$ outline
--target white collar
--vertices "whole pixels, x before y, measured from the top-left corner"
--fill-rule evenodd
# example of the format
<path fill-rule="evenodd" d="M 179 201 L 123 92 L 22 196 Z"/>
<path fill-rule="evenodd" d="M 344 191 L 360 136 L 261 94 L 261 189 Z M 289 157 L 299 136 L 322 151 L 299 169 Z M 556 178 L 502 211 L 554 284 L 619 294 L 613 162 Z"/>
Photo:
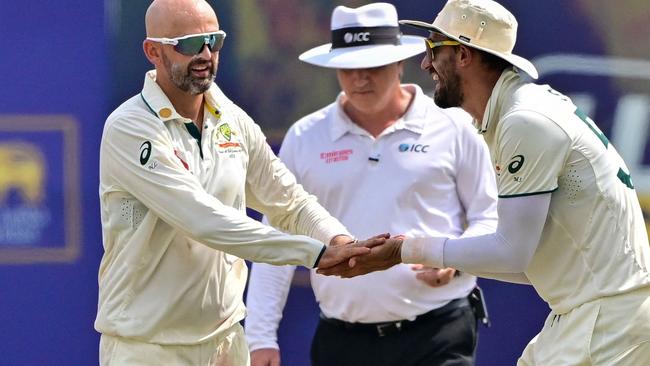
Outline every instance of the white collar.
<path fill-rule="evenodd" d="M 143 89 L 141 93 L 141 97 L 151 112 L 164 122 L 171 120 L 181 120 L 185 122 L 190 121 L 178 113 L 164 92 L 156 82 L 156 70 L 150 70 L 145 75 L 145 79 Z M 207 109 L 219 119 L 221 112 L 217 99 L 221 95 L 223 95 L 217 85 L 212 82 L 210 89 L 204 93 Z"/>
<path fill-rule="evenodd" d="M 426 101 L 422 98 L 428 98 L 417 84 L 402 84 L 401 87 L 410 89 L 414 92 L 414 96 L 405 114 L 394 123 L 381 133 L 382 135 L 403 129 L 409 130 L 419 134 L 423 131 L 426 121 L 424 117 L 426 116 Z M 336 118 L 332 118 L 332 122 L 330 126 L 330 136 L 333 141 L 337 140 L 347 133 L 352 133 L 360 135 L 370 135 L 367 131 L 360 127 L 350 119 L 343 109 L 342 104 L 342 99 L 345 94 L 341 92 L 336 99 L 334 108 L 329 112 L 337 114 Z"/>

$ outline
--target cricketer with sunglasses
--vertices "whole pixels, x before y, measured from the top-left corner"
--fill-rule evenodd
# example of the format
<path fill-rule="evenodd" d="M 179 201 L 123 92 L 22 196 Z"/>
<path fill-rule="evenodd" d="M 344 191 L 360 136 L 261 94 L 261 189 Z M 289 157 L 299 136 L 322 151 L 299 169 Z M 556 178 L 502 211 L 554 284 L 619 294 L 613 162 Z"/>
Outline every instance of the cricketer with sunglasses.
<path fill-rule="evenodd" d="M 476 275 L 532 285 L 552 309 L 540 332 L 530 341 L 517 362 L 519 366 L 575 365 L 630 366 L 647 365 L 650 358 L 650 247 L 642 213 L 633 182 L 626 164 L 596 124 L 567 97 L 549 86 L 532 83 L 539 73 L 530 61 L 513 53 L 518 24 L 513 14 L 497 2 L 490 0 L 448 0 L 433 22 L 405 20 L 400 23 L 429 31 L 428 51 L 420 66 L 436 81 L 434 100 L 441 108 L 460 106 L 474 118 L 474 124 L 488 145 L 497 177 L 499 218 L 496 232 L 469 238 L 450 238 L 439 236 L 389 239 L 369 255 L 360 257 L 351 268 L 345 263 L 337 270 L 328 269 L 323 272 L 350 276 L 392 266 L 395 262 L 420 263 L 436 267 L 450 266 Z"/>
<path fill-rule="evenodd" d="M 99 269 L 99 303 L 95 327 L 101 334 L 100 365 L 249 365 L 249 353 L 240 322 L 245 316 L 243 293 L 247 277 L 247 268 L 243 259 L 275 264 L 291 264 L 324 268 L 369 251 L 350 236 L 346 229 L 297 184 L 294 177 L 271 151 L 260 128 L 246 114 L 224 95 L 214 82 L 219 53 L 227 33 L 219 29 L 216 13 L 205 0 L 154 0 L 145 16 L 147 36 L 143 43 L 144 54 L 156 69 L 146 73 L 142 91 L 118 107 L 106 120 L 100 150 L 100 197 L 104 252 Z M 246 205 L 264 213 L 279 231 L 246 217 Z M 379 243 L 385 239 L 378 237 L 368 241 Z"/>

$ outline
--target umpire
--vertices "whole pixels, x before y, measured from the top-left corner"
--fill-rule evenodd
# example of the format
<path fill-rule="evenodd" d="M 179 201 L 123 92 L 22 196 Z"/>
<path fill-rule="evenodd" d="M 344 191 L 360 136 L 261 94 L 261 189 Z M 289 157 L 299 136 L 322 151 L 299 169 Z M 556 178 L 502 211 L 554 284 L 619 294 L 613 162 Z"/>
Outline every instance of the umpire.
<path fill-rule="evenodd" d="M 300 59 L 311 64 L 335 70 L 342 91 L 333 103 L 303 118 L 292 126 L 283 142 L 280 157 L 302 185 L 311 193 L 357 237 L 366 237 L 386 231 L 417 236 L 446 233 L 455 237 L 477 235 L 494 230 L 496 223 L 496 187 L 486 146 L 471 125 L 469 116 L 461 111 L 442 111 L 416 84 L 402 84 L 400 80 L 405 60 L 425 51 L 424 38 L 400 35 L 395 7 L 386 3 L 374 3 L 354 9 L 339 5 L 332 14 L 332 43 L 314 48 L 301 55 Z M 312 343 L 312 365 L 373 365 L 472 365 L 476 341 L 476 321 L 467 298 L 476 286 L 476 278 L 449 268 L 428 268 L 420 266 L 398 265 L 388 270 L 353 279 L 343 279 L 312 274 L 312 285 L 321 309 L 320 321 Z M 277 330 L 295 266 L 279 267 L 255 263 L 252 268 L 247 301 L 246 333 L 250 345 L 252 366 L 276 366 L 280 364 Z"/>

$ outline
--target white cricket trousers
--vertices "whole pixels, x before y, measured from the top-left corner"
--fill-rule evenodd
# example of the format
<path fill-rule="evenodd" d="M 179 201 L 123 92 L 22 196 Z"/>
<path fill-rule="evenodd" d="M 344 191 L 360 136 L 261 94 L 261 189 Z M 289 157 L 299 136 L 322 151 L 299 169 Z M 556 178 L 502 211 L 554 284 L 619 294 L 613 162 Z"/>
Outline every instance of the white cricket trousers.
<path fill-rule="evenodd" d="M 565 365 L 604 366 L 637 366 L 650 365 L 650 286 L 614 296 L 600 298 L 584 304 L 564 314 L 550 313 L 541 331 L 527 346 L 517 364 L 519 366 L 561 366 Z"/>
<path fill-rule="evenodd" d="M 250 366 L 249 351 L 242 327 L 238 322 L 219 337 L 204 343 L 195 345 L 163 345 L 139 342 L 124 338 L 110 336 L 102 334 L 100 341 L 100 366 L 162 366 L 166 365 L 175 366 Z"/>

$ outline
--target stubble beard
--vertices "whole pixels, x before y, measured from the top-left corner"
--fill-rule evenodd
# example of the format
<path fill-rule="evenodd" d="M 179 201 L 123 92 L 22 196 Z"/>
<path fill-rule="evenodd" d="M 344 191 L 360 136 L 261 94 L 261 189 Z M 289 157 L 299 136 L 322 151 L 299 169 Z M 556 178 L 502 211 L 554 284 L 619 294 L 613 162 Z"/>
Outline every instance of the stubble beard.
<path fill-rule="evenodd" d="M 464 99 L 464 96 L 461 89 L 461 84 L 459 74 L 452 72 L 444 76 L 444 78 L 439 77 L 438 85 L 434 93 L 434 101 L 439 107 L 443 108 L 460 107 Z M 444 79 L 444 85 L 442 82 Z"/>
<path fill-rule="evenodd" d="M 193 57 L 191 61 L 184 68 L 182 64 L 174 63 L 164 54 L 162 55 L 163 63 L 169 75 L 170 75 L 172 83 L 181 90 L 187 92 L 192 95 L 198 95 L 207 91 L 210 87 L 216 76 L 216 63 L 214 62 L 203 60 L 197 57 Z M 192 76 L 191 69 L 194 66 L 198 64 L 205 64 L 207 63 L 211 64 L 209 75 L 205 78 L 199 78 Z"/>

